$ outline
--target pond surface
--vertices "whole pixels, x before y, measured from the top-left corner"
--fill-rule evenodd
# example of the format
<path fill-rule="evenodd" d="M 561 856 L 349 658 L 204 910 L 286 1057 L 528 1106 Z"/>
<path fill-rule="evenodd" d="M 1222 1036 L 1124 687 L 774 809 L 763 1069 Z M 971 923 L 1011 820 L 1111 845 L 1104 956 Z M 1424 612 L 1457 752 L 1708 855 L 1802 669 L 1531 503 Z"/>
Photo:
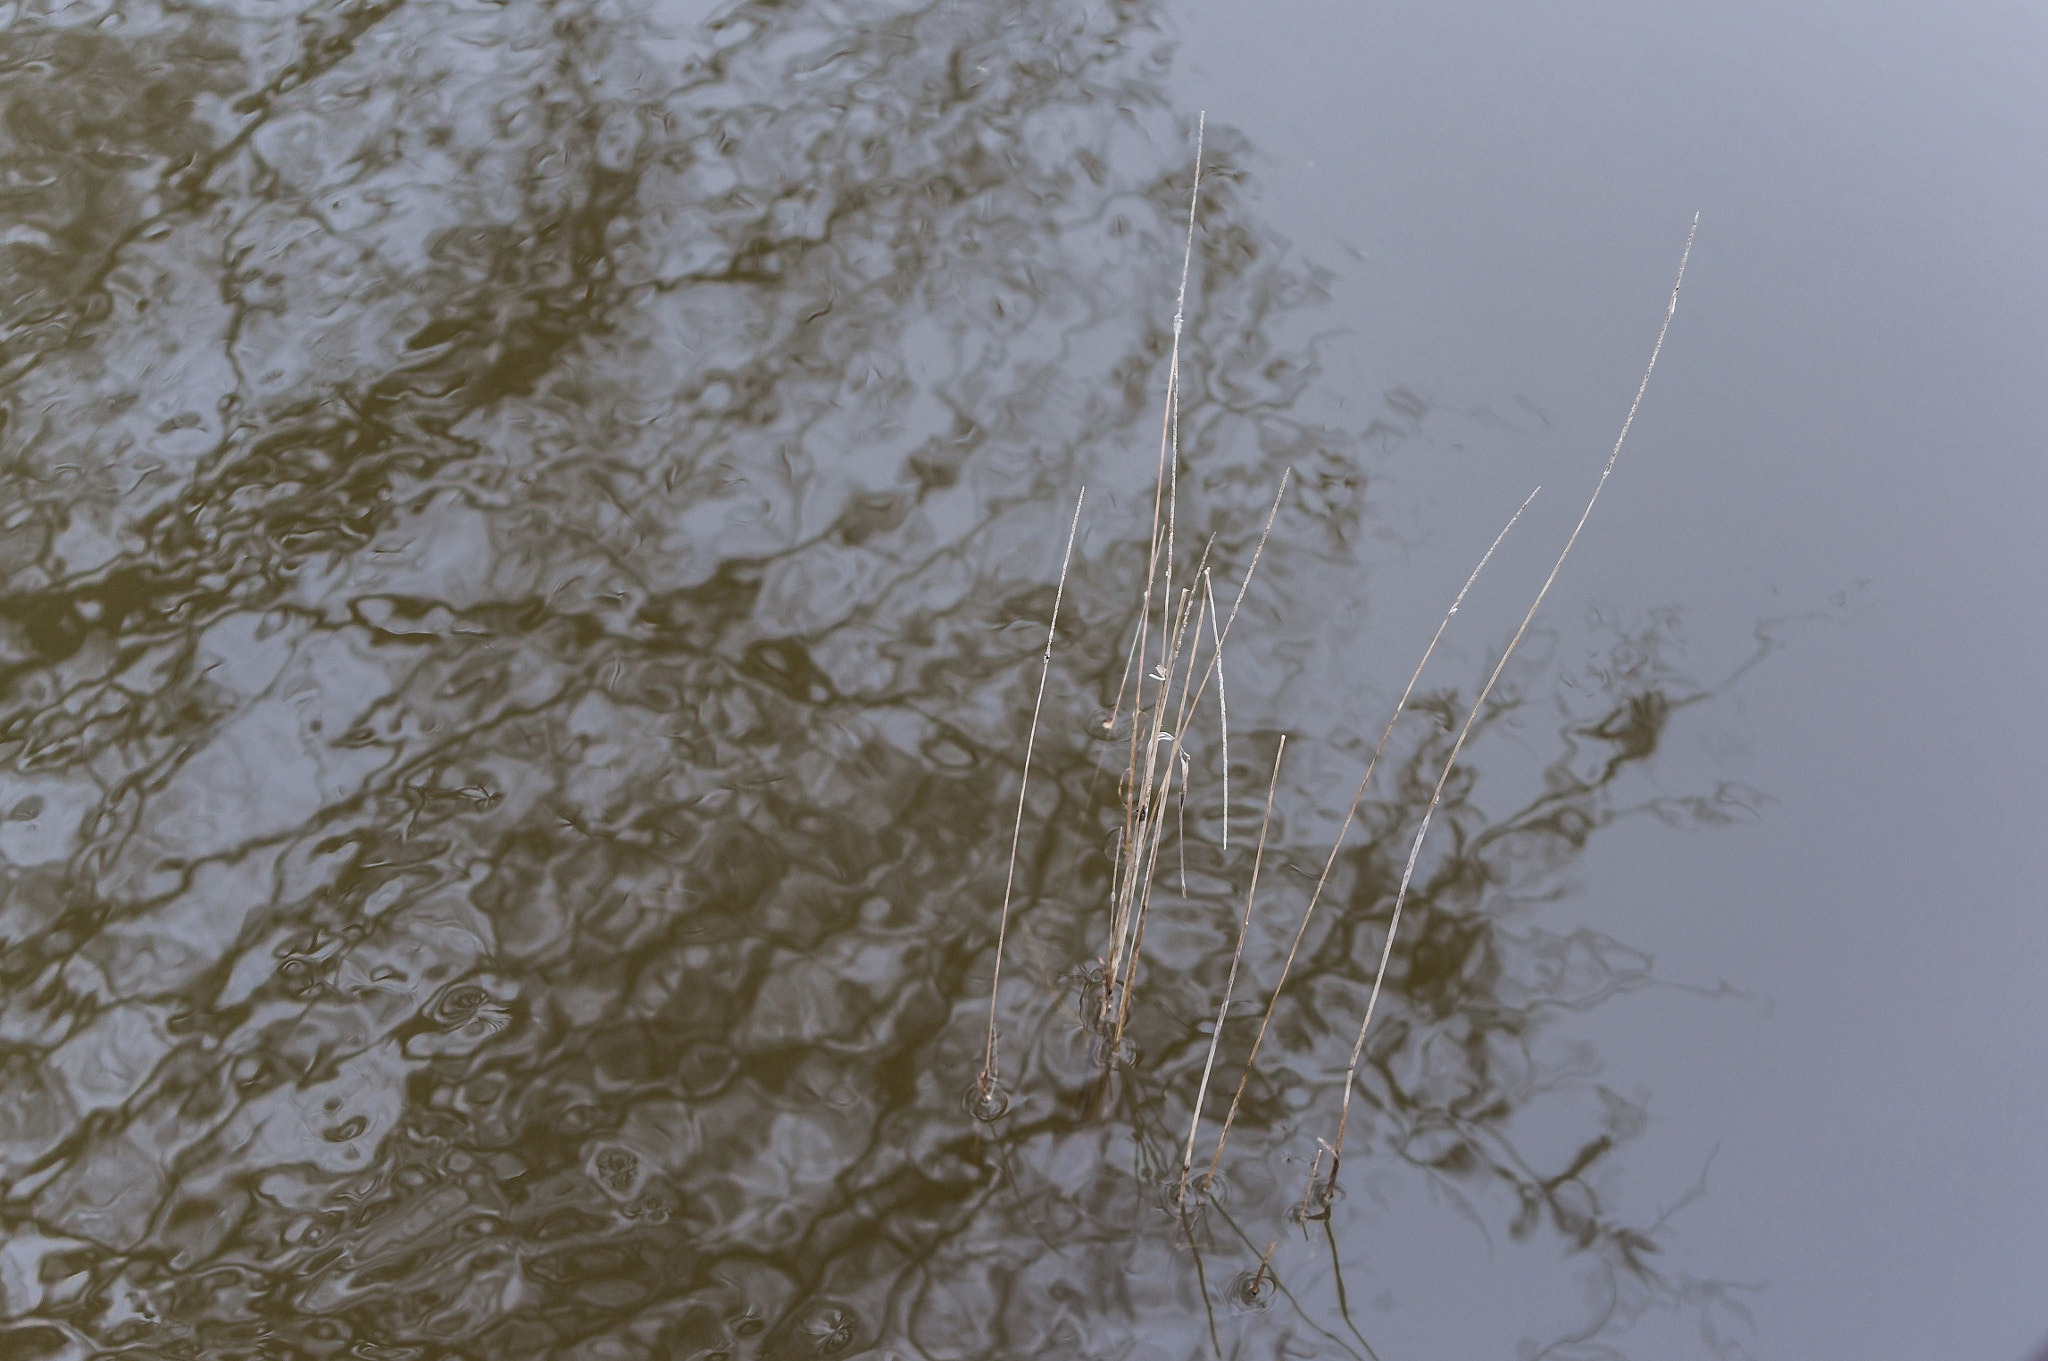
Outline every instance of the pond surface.
<path fill-rule="evenodd" d="M 1825 12 L 1466 11 L 1077 3 L 373 3 L 9 6 L 0 40 L 0 1356 L 274 1358 L 2024 1356 L 2048 1326 L 2048 1032 L 2039 694 L 2048 360 L 2043 22 L 2029 10 L 1836 22 Z M 1696 211 L 1683 294 L 1613 478 L 1599 481 L 1650 357 Z M 1404 686 L 1488 543 L 1541 482 L 1404 702 Z M 1502 659 L 1598 484 L 1602 496 L 1519 645 Z"/>

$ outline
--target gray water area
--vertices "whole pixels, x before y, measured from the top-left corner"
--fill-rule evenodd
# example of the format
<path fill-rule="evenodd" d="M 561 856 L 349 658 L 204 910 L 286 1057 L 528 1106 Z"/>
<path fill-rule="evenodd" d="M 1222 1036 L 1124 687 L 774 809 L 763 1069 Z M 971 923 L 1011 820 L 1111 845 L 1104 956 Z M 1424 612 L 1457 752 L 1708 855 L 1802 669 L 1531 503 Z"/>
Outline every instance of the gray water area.
<path fill-rule="evenodd" d="M 0 18 L 0 1356 L 306 1358 L 2030 1357 L 2048 1332 L 2048 1031 L 2039 694 L 2048 393 L 2048 20 L 2028 9 L 957 3 L 10 5 Z M 1161 847 L 1124 988 L 1110 906 L 1130 861 L 1129 700 L 1103 740 L 1145 601 L 1163 411 L 1178 356 L 1173 537 L 1148 618 L 1206 569 L 1224 612 L 1257 562 L 1224 648 L 1229 738 L 1205 689 L 1176 793 L 1138 826 Z M 1679 305 L 1615 472 L 1458 758 L 1407 891 L 1331 1184 L 1328 1150 L 1411 842 L 1460 724 L 1584 509 L 1642 377 L 1697 212 Z M 1425 645 L 1488 542 L 1535 485 L 1543 486 L 1449 625 L 1336 854 L 1345 807 Z M 1260 885 L 1199 1126 L 1190 1196 L 1179 1169 L 1255 857 Z M 1253 1062 L 1245 1060 L 1325 860 L 1331 873 Z"/>
<path fill-rule="evenodd" d="M 1737 631 L 1766 619 L 1783 647 L 1737 686 L 1714 731 L 1660 750 L 1657 780 L 1677 790 L 1729 775 L 1765 796 L 1751 824 L 1699 837 L 1645 824 L 1589 844 L 1577 893 L 1559 909 L 1654 953 L 1661 977 L 1753 991 L 1769 1009 L 1644 993 L 1585 1018 L 1608 1081 L 1649 1092 L 1650 1130 L 1629 1152 L 1628 1181 L 1668 1196 L 1712 1155 L 1707 1193 L 1675 1222 L 1685 1257 L 1748 1283 L 1758 1356 L 2029 1356 L 2048 1325 L 2048 1019 L 2039 979 L 2048 952 L 2039 702 L 2048 601 L 2040 585 L 2048 479 L 2048 266 L 2038 246 L 2048 215 L 2048 20 L 2037 7 L 1784 6 L 1350 7 L 1292 4 L 1247 19 L 1221 8 L 1186 26 L 1178 98 L 1231 114 L 1267 157 L 1265 210 L 1304 251 L 1336 262 L 1330 314 L 1351 328 L 1318 390 L 1326 403 L 1369 404 L 1395 382 L 1429 403 L 1428 442 L 1400 475 L 1426 510 L 1402 569 L 1445 575 L 1524 481 L 1577 487 L 1627 401 L 1669 262 L 1694 210 L 1702 222 L 1677 322 L 1627 454 L 1563 583 L 1558 610 L 1676 604 L 1701 668 L 1738 655 Z"/>

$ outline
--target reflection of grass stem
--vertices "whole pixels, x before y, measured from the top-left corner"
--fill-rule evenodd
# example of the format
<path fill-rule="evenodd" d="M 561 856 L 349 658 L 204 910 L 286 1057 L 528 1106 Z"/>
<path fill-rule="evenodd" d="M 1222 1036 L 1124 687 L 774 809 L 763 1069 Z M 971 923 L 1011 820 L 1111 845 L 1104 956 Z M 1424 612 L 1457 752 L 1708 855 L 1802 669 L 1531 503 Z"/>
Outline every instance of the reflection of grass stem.
<path fill-rule="evenodd" d="M 1278 1296 L 1287 1301 L 1303 1324 L 1314 1331 L 1353 1358 L 1360 1354 L 1345 1340 L 1318 1322 L 1293 1293 L 1280 1273 L 1274 1271 L 1271 1282 Z M 1247 1250 L 1256 1250 L 1255 1242 L 1224 1205 L 1212 1203 L 1205 1207 L 1206 1212 L 1212 1213 L 1243 1243 Z"/>
<path fill-rule="evenodd" d="M 1322 1220 L 1330 1252 L 1334 1284 L 1339 1313 L 1346 1326 L 1363 1347 L 1372 1361 L 1378 1361 L 1377 1354 L 1357 1327 L 1352 1317 L 1348 1302 L 1348 1294 L 1343 1276 L 1342 1266 L 1331 1222 L 1327 1216 Z"/>
<path fill-rule="evenodd" d="M 1185 1194 L 1199 1121 L 1244 947 L 1253 910 L 1277 779 L 1286 743 L 1286 735 L 1282 733 L 1277 749 L 1239 933 L 1226 978 L 1226 984 L 1214 1027 L 1191 1116 L 1176 1194 L 1177 1203 Z"/>
<path fill-rule="evenodd" d="M 1189 1229 L 1188 1240 L 1197 1277 L 1198 1291 L 1203 1301 L 1209 1337 L 1213 1354 L 1221 1361 L 1222 1353 L 1216 1324 L 1214 1302 L 1207 1287 L 1206 1274 L 1200 1242 L 1196 1241 L 1190 1226 L 1183 1215 L 1183 1227 Z"/>
<path fill-rule="evenodd" d="M 1368 1003 L 1349 1063 L 1332 1159 L 1331 1180 L 1337 1176 L 1351 1099 L 1369 1025 L 1383 985 L 1403 907 L 1424 838 L 1459 753 L 1472 730 L 1485 703 L 1575 543 L 1617 461 L 1648 384 L 1677 305 L 1683 274 L 1697 228 L 1697 214 L 1687 239 L 1665 315 L 1644 374 L 1613 449 L 1586 506 L 1560 554 L 1467 715 L 1443 767 L 1408 853 Z"/>
<path fill-rule="evenodd" d="M 1078 495 L 1059 577 L 1045 648 L 1040 683 L 1037 691 L 1020 780 L 1019 800 L 1000 914 L 996 954 L 992 973 L 991 996 L 984 1064 L 977 1080 L 980 1098 L 987 1099 L 997 1080 L 997 994 L 1017 857 L 1028 789 L 1028 778 L 1038 724 L 1049 674 L 1053 642 L 1085 493 L 1085 486 Z"/>
<path fill-rule="evenodd" d="M 1432 638 L 1393 711 L 1350 804 L 1333 847 L 1298 926 L 1256 1035 L 1233 1099 L 1224 1120 L 1204 1183 L 1205 1194 L 1216 1175 L 1226 1142 L 1256 1058 L 1297 953 L 1336 858 L 1396 722 L 1402 714 L 1426 664 L 1465 597 L 1494 552 L 1537 493 L 1533 490 L 1497 535 L 1460 590 Z"/>

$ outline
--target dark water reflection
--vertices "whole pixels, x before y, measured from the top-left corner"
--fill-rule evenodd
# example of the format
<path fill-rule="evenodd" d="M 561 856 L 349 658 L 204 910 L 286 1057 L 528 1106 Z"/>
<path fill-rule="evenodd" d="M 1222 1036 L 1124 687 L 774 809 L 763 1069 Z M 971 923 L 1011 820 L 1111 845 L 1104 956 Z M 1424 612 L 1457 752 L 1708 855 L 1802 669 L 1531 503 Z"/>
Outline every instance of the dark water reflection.
<path fill-rule="evenodd" d="M 1186 1230 L 1164 1208 L 1222 974 L 1277 719 L 1234 733 L 1231 850 L 1201 779 L 1131 1015 L 1136 1063 L 1103 1082 L 1073 1004 L 1102 941 L 1114 794 L 1083 721 L 1111 699 L 1134 608 L 1187 182 L 1188 126 L 1160 95 L 1167 48 L 1152 9 L 990 3 L 738 6 L 704 29 L 611 4 L 126 7 L 15 22 L 0 41 L 5 157 L 0 647 L 5 881 L 0 1129 L 5 1356 L 624 1357 L 1366 1355 L 1335 1267 L 1356 1203 L 1301 1206 L 1415 819 L 1449 742 L 1450 695 L 1420 705 L 1267 1039 L 1213 1212 Z M 1539 1043 L 1547 1019 L 1651 982 L 1647 958 L 1602 935 L 1549 931 L 1530 909 L 1564 889 L 1586 840 L 1630 810 L 1708 824 L 1737 811 L 1724 795 L 1649 800 L 1632 784 L 1674 711 L 1707 693 L 1664 661 L 1665 619 L 1616 630 L 1604 685 L 1559 715 L 1540 790 L 1491 817 L 1461 775 L 1406 922 L 1345 1162 L 1428 1179 L 1485 1226 L 1574 1252 L 1593 1288 L 1584 1337 L 1548 1354 L 1593 1355 L 1641 1307 L 1719 1298 L 1651 1269 L 1659 1229 L 1609 1212 L 1594 1185 L 1643 1122 L 1639 1106 L 1592 1083 L 1590 1057 Z M 1398 394 L 1372 430 L 1307 429 L 1286 415 L 1315 358 L 1271 339 L 1317 290 L 1245 201 L 1250 152 L 1213 128 L 1189 317 L 1184 516 L 1237 579 L 1281 468 L 1295 469 L 1255 626 L 1273 678 L 1314 639 L 1313 597 L 1351 561 L 1373 451 L 1402 428 Z M 1073 488 L 1097 503 L 1063 615 L 1002 1005 L 1007 1115 L 968 1118 L 1026 716 Z M 1524 1153 L 1515 1117 L 1562 1092 L 1593 1098 L 1559 1153 Z M 1249 969 L 1269 981 L 1304 887 L 1285 875 Z M 1534 663 L 1488 721 L 1548 714 L 1550 674 Z M 1325 826 L 1305 811 L 1277 853 L 1312 866 Z"/>

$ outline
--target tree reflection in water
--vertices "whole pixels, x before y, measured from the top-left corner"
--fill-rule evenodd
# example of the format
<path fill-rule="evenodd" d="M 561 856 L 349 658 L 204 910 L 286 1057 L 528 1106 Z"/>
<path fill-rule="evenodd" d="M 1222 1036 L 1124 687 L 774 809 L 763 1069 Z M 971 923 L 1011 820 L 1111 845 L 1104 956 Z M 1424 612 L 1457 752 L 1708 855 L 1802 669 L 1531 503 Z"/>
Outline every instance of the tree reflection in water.
<path fill-rule="evenodd" d="M 1167 37 L 1149 4 L 740 4 L 700 30 L 612 4 L 385 3 L 129 7 L 17 20 L 0 40 L 8 234 L 0 319 L 0 659 L 4 777 L 0 1135 L 8 1355 L 630 1357 L 1365 1354 L 1343 1296 L 1332 1207 L 1303 1183 L 1379 948 L 1398 863 L 1449 734 L 1412 738 L 1281 1003 L 1210 1213 L 1181 1225 L 1165 1210 L 1250 848 L 1189 804 L 1189 895 L 1161 899 L 1108 1103 L 1073 1005 L 1100 942 L 1115 799 L 1083 720 L 1110 700 L 1132 616 L 1186 185 L 1186 130 L 1162 99 Z M 1611 1215 L 1592 1184 L 1644 1117 L 1616 1095 L 1563 1164 L 1527 1162 L 1508 1138 L 1511 1116 L 1587 1070 L 1538 1057 L 1545 1019 L 1649 983 L 1648 960 L 1602 935 L 1546 931 L 1525 907 L 1559 891 L 1590 834 L 1635 807 L 1709 823 L 1739 806 L 1723 796 L 1631 806 L 1627 774 L 1652 756 L 1672 711 L 1706 694 L 1663 663 L 1656 622 L 1617 634 L 1601 711 L 1568 717 L 1538 798 L 1490 819 L 1460 776 L 1404 928 L 1345 1166 L 1406 1165 L 1518 1235 L 1551 1234 L 1580 1252 L 1606 1300 L 1555 1356 L 1590 1354 L 1644 1304 L 1719 1296 L 1650 1270 L 1655 1230 Z M 1260 648 L 1279 665 L 1314 641 L 1313 583 L 1348 561 L 1375 439 L 1291 420 L 1315 356 L 1274 339 L 1318 289 L 1244 202 L 1245 148 L 1212 128 L 1185 351 L 1183 517 L 1236 574 L 1283 466 L 1300 479 L 1281 516 Z M 1084 532 L 1052 678 L 1002 1008 L 1008 1113 L 969 1117 L 1023 725 L 1073 486 L 1118 509 Z M 1233 790 L 1258 795 L 1277 718 L 1239 734 Z M 1311 817 L 1267 852 L 1320 855 Z M 1273 977 L 1271 941 L 1254 940 L 1248 976 Z"/>

